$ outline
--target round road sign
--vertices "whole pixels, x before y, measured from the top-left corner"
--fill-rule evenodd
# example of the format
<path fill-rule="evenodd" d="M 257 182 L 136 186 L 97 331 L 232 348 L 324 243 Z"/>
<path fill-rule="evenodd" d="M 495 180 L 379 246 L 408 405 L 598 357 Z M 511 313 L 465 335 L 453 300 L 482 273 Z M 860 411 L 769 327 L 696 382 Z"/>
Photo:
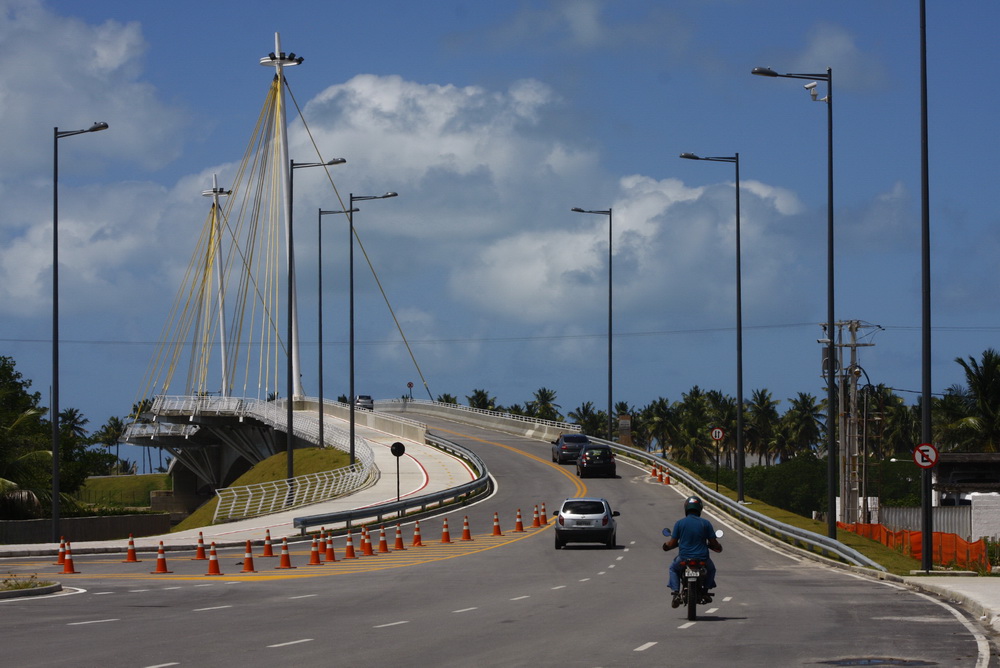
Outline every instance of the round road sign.
<path fill-rule="evenodd" d="M 934 445 L 930 443 L 924 443 L 919 445 L 914 449 L 913 456 L 914 461 L 919 467 L 927 469 L 935 466 L 938 460 L 939 454 Z"/>
<path fill-rule="evenodd" d="M 405 452 L 405 447 L 403 443 L 399 442 L 394 442 L 390 447 L 391 453 L 397 458 L 402 456 Z"/>
<path fill-rule="evenodd" d="M 725 430 L 719 427 L 714 427 L 711 431 L 711 435 L 712 439 L 718 441 L 722 440 L 725 436 Z"/>

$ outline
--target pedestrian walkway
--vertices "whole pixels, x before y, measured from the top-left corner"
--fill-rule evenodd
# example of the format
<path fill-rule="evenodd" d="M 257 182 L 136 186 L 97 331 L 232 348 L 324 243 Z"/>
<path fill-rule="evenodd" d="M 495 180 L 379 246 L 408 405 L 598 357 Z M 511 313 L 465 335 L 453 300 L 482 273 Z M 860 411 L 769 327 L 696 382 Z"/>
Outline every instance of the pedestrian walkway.
<path fill-rule="evenodd" d="M 134 538 L 137 551 L 156 551 L 162 540 L 165 550 L 196 549 L 200 531 L 207 546 L 214 541 L 218 547 L 242 545 L 248 540 L 261 541 L 269 530 L 272 539 L 279 542 L 286 537 L 290 539 L 299 536 L 300 530 L 293 526 L 293 518 L 373 506 L 397 500 L 397 458 L 389 451 L 393 442 L 404 443 L 406 452 L 399 460 L 399 498 L 414 497 L 451 488 L 475 480 L 475 474 L 463 460 L 430 446 L 356 424 L 356 434 L 366 439 L 372 447 L 377 473 L 375 483 L 347 496 L 274 514 L 156 536 Z M 67 536 L 75 555 L 106 552 L 126 552 L 127 540 L 75 542 L 72 536 Z M 0 557 L 58 554 L 59 543 L 20 545 L 0 545 Z M 347 430 L 347 422 L 343 421 L 343 428 Z"/>

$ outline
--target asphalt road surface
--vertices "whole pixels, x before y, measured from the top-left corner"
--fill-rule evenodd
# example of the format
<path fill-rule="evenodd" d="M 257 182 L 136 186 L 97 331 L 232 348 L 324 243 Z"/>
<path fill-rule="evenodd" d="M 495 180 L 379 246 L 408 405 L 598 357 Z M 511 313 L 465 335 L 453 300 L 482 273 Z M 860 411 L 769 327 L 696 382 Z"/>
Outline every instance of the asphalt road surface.
<path fill-rule="evenodd" d="M 219 552 L 220 576 L 207 576 L 206 562 L 190 560 L 193 554 L 167 553 L 167 573 L 154 574 L 157 556 L 143 552 L 141 564 L 121 563 L 124 555 L 76 556 L 77 575 L 63 575 L 50 557 L 0 561 L 0 573 L 38 572 L 40 578 L 60 580 L 67 589 L 61 595 L 0 601 L 4 666 L 192 666 L 235 667 L 288 665 L 447 666 L 979 666 L 996 666 L 980 626 L 946 603 L 893 584 L 877 582 L 775 550 L 710 516 L 724 532 L 724 553 L 714 556 L 719 572 L 715 603 L 700 609 L 697 622 L 688 622 L 683 608 L 671 609 L 665 571 L 673 555 L 662 552 L 660 531 L 681 516 L 683 496 L 675 488 L 654 482 L 646 471 L 619 461 L 618 478 L 578 480 L 573 466 L 551 464 L 548 444 L 442 421 L 430 423 L 431 430 L 479 452 L 498 481 L 498 492 L 484 501 L 420 523 L 424 547 L 412 547 L 413 523 L 403 525 L 406 549 L 344 561 L 343 538 L 334 542 L 338 562 L 309 567 L 310 543 L 295 543 L 290 550 L 294 569 L 278 570 L 279 559 L 253 558 L 257 573 L 243 573 L 243 550 Z M 550 514 L 566 496 L 603 496 L 620 512 L 617 548 L 575 544 L 555 551 L 552 525 L 531 528 L 534 507 L 544 502 Z M 526 531 L 514 533 L 516 510 L 521 509 Z M 441 543 L 444 516 L 448 518 L 451 544 Z M 472 540 L 460 540 L 466 516 Z M 393 547 L 395 524 L 387 525 L 388 544 Z M 495 512 L 503 535 L 492 536 Z"/>

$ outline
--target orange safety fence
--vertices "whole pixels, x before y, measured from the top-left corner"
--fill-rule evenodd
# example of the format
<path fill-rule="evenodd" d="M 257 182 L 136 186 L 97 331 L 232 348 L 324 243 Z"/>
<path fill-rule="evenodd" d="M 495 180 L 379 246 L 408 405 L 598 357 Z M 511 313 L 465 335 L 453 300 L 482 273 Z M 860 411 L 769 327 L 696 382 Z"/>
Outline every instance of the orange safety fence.
<path fill-rule="evenodd" d="M 969 569 L 983 568 L 989 573 L 990 567 L 987 545 L 985 538 L 974 542 L 969 542 L 954 534 L 948 533 L 934 532 L 932 543 L 933 550 L 932 563 L 944 566 L 956 566 Z M 904 554 L 918 560 L 922 559 L 922 532 L 905 530 L 893 531 L 880 524 L 866 524 L 862 523 L 848 524 L 837 522 L 839 528 L 879 542 L 892 549 L 898 549 Z"/>

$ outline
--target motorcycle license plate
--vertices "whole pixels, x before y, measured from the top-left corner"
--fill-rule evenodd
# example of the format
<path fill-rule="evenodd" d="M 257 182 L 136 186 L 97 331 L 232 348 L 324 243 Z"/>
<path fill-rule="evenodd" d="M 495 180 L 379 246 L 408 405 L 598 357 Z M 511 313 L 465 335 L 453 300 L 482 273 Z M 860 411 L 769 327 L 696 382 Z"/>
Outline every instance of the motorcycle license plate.
<path fill-rule="evenodd" d="M 690 568 L 686 568 L 685 571 L 685 577 L 697 577 L 700 575 L 699 571 Z"/>

